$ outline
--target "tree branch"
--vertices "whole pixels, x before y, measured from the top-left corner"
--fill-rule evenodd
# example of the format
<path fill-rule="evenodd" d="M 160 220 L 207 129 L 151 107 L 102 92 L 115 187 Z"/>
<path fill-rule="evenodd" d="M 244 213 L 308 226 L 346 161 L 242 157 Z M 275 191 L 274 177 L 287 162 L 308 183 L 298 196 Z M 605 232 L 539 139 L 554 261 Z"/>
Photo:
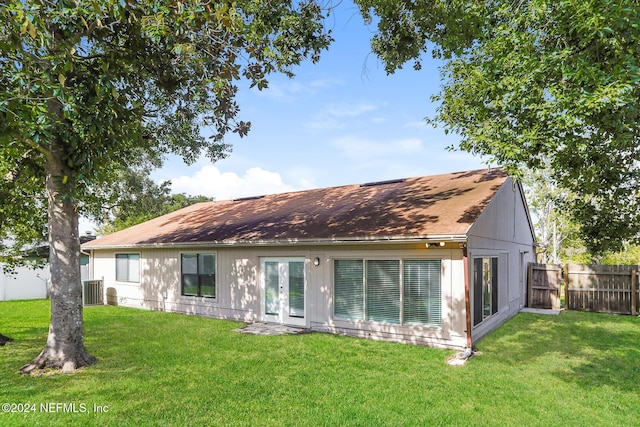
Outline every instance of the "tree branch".
<path fill-rule="evenodd" d="M 23 136 L 18 136 L 18 140 L 26 145 L 31 148 L 35 150 L 44 156 L 47 161 L 48 159 L 48 161 L 52 159 L 52 155 L 51 151 L 46 149 L 46 148 L 34 141 L 29 138 L 27 138 Z"/>

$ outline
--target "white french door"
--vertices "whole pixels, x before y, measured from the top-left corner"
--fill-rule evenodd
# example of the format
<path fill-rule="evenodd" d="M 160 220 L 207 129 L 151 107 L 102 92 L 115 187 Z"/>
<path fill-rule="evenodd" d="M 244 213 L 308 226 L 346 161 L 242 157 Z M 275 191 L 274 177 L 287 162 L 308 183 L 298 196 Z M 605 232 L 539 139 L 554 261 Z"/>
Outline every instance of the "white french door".
<path fill-rule="evenodd" d="M 305 309 L 306 279 L 304 258 L 261 258 L 261 292 L 263 321 L 300 326 L 306 326 Z"/>

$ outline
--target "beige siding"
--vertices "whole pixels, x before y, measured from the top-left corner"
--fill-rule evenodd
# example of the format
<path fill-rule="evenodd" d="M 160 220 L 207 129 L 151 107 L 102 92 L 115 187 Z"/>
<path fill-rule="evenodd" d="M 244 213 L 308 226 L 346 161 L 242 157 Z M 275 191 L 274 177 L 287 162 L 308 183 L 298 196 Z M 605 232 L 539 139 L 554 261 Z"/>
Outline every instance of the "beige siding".
<path fill-rule="evenodd" d="M 465 328 L 464 273 L 462 258 L 462 251 L 458 249 L 426 249 L 424 245 L 420 245 L 410 249 L 390 251 L 363 250 L 356 252 L 346 250 L 332 251 L 323 268 L 324 278 L 322 282 L 325 286 L 326 292 L 319 293 L 320 303 L 326 310 L 325 317 L 317 319 L 313 327 L 331 332 L 367 338 L 382 339 L 401 342 L 453 348 L 464 347 L 466 341 Z M 334 318 L 332 311 L 333 303 L 332 291 L 333 259 L 338 258 L 352 258 L 356 257 L 384 259 L 408 258 L 440 259 L 442 263 L 441 289 L 442 293 L 442 327 L 414 326 L 405 326 L 363 321 L 346 320 Z"/>
<path fill-rule="evenodd" d="M 260 258 L 265 257 L 301 257 L 306 259 L 306 273 L 307 281 L 305 307 L 306 327 L 318 330 L 365 337 L 444 347 L 463 347 L 465 343 L 464 279 L 462 251 L 456 243 L 444 248 L 427 249 L 424 244 L 354 244 L 345 245 L 264 247 L 258 246 L 203 248 L 197 250 L 161 249 L 117 250 L 97 250 L 93 252 L 92 265 L 94 278 L 103 279 L 106 292 L 117 295 L 118 305 L 173 311 L 246 321 L 261 321 Z M 389 259 L 412 258 L 442 259 L 442 327 L 403 326 L 361 321 L 357 322 L 333 319 L 333 259 L 347 257 Z M 190 252 L 217 253 L 217 299 L 180 296 L 180 254 Z M 141 283 L 116 282 L 115 277 L 115 253 L 140 253 Z M 314 258 L 319 258 L 320 266 L 313 265 Z"/>
<path fill-rule="evenodd" d="M 473 258 L 483 256 L 499 256 L 499 290 L 498 313 L 474 327 L 472 335 L 474 343 L 518 312 L 525 305 L 526 291 L 526 264 L 535 260 L 534 236 L 528 217 L 528 210 L 520 187 L 509 178 L 495 196 L 472 227 L 468 233 L 469 267 L 469 277 L 473 280 Z M 471 292 L 471 306 L 473 310 L 473 292 Z"/>

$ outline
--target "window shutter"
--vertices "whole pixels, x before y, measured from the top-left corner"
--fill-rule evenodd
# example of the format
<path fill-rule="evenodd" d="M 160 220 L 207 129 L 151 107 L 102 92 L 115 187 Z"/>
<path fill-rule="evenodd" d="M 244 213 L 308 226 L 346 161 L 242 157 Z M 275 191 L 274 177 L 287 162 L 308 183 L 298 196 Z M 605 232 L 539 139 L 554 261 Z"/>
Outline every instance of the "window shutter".
<path fill-rule="evenodd" d="M 363 260 L 334 260 L 334 296 L 335 300 L 334 307 L 334 315 L 341 318 L 354 319 L 360 320 L 364 319 L 364 309 Z"/>
<path fill-rule="evenodd" d="M 366 300 L 367 320 L 391 323 L 400 323 L 400 262 L 397 260 L 368 260 L 366 264 L 366 281 L 367 285 L 366 294 Z"/>
<path fill-rule="evenodd" d="M 436 325 L 441 326 L 441 260 L 404 260 L 403 265 L 403 323 L 408 324 Z"/>

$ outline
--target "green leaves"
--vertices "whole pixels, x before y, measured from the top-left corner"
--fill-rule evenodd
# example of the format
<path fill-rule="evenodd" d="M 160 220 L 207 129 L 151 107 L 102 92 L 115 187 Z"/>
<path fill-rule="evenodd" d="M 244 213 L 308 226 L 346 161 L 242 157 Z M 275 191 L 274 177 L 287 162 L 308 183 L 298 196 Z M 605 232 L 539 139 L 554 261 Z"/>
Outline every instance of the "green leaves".
<path fill-rule="evenodd" d="M 108 210 L 103 210 L 98 218 L 102 224 L 99 231 L 103 233 L 111 233 L 163 215 L 193 204 L 213 200 L 203 196 L 191 196 L 184 194 L 171 194 L 171 181 L 165 181 L 160 184 L 155 184 L 148 176 L 150 170 L 143 168 L 134 170 L 123 168 L 118 173 L 118 183 L 113 189 L 111 196 L 114 202 Z"/>
<path fill-rule="evenodd" d="M 553 171 L 549 178 L 575 196 L 565 206 L 577 222 L 587 245 L 594 252 L 620 247 L 625 239 L 638 237 L 640 230 L 640 207 L 638 201 L 640 190 L 640 47 L 640 28 L 635 23 L 640 22 L 640 1 L 618 2 L 606 0 L 551 2 L 540 0 L 483 3 L 459 1 L 421 3 L 385 0 L 357 0 L 365 16 L 379 15 L 378 32 L 372 40 L 372 48 L 385 62 L 388 71 L 392 72 L 410 59 L 417 61 L 432 45 L 434 54 L 446 60 L 442 70 L 443 88 L 434 99 L 440 103 L 436 116 L 428 121 L 460 135 L 460 149 L 484 156 L 518 174 L 521 169 L 544 167 L 548 163 Z"/>
<path fill-rule="evenodd" d="M 87 2 L 27 2 L 11 0 L 0 5 L 0 153 L 7 170 L 14 170 L 27 157 L 41 168 L 30 185 L 43 189 L 48 161 L 57 158 L 66 170 L 59 178 L 67 181 L 65 197 L 78 201 L 80 211 L 96 211 L 110 195 L 107 190 L 120 175 L 114 172 L 124 165 L 158 165 L 166 153 L 177 153 L 190 163 L 204 154 L 215 160 L 227 155 L 230 147 L 222 141 L 230 131 L 244 137 L 250 129 L 249 121 L 239 119 L 240 109 L 235 100 L 238 80 L 245 78 L 260 88 L 266 87 L 268 74 L 280 70 L 290 75 L 292 66 L 307 58 L 315 60 L 332 40 L 324 27 L 324 10 L 313 0 L 303 2 L 243 0 L 233 2 L 183 1 L 178 2 L 106 0 Z M 5 218 L 0 219 L 0 239 L 10 232 L 3 224 L 18 224 Z M 213 131 L 212 138 L 204 138 L 202 127 Z M 18 185 L 6 188 L 18 197 Z M 44 193 L 32 190 L 42 202 Z M 54 154 L 53 141 L 59 148 Z"/>

